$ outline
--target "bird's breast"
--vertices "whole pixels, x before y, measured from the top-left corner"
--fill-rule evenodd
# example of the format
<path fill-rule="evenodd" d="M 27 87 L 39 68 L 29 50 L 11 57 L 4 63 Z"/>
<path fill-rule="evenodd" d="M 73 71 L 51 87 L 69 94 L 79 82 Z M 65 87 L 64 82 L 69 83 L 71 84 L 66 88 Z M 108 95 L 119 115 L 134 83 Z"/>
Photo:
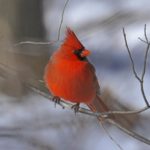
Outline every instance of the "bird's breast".
<path fill-rule="evenodd" d="M 94 79 L 94 75 L 93 71 L 89 69 L 88 64 L 88 62 L 72 61 L 62 61 L 58 63 L 55 63 L 49 62 L 45 70 L 45 74 L 44 78 L 48 88 L 53 95 L 58 96 L 66 100 L 68 100 L 72 102 L 79 102 L 89 103 L 94 99 L 96 95 L 96 91 Z"/>

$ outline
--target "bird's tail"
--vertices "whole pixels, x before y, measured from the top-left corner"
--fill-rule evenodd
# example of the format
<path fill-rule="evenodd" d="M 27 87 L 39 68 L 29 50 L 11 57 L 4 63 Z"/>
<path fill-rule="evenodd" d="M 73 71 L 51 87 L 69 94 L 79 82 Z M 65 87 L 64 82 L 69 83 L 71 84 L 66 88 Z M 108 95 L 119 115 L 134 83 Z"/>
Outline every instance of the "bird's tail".
<path fill-rule="evenodd" d="M 97 95 L 95 99 L 92 103 L 88 104 L 88 107 L 92 110 L 90 111 L 97 112 L 108 112 L 109 110 L 109 109 L 103 101 L 100 96 Z"/>
<path fill-rule="evenodd" d="M 112 115 L 109 116 L 109 118 L 106 118 L 106 121 L 115 126 L 125 133 L 134 138 L 140 141 L 149 145 L 150 145 L 150 140 L 136 133 L 125 127 L 120 123 L 118 118 L 116 117 L 118 116 L 116 116 L 112 114 Z M 101 97 L 97 95 L 95 100 L 92 103 L 88 104 L 88 107 L 92 110 L 90 111 L 97 112 L 107 112 L 111 110 L 109 109 L 101 98 Z M 103 118 L 99 117 L 98 118 L 99 122 L 101 123 L 102 120 L 105 120 Z"/>
<path fill-rule="evenodd" d="M 88 108 L 89 107 L 91 111 L 96 112 L 106 112 L 110 111 L 110 110 L 104 102 L 101 97 L 97 95 L 95 99 L 92 103 L 88 104 Z M 96 118 L 101 122 L 102 121 L 106 119 L 104 118 L 100 117 Z M 114 118 L 115 116 L 114 115 L 110 115 L 109 118 L 115 120 Z"/>

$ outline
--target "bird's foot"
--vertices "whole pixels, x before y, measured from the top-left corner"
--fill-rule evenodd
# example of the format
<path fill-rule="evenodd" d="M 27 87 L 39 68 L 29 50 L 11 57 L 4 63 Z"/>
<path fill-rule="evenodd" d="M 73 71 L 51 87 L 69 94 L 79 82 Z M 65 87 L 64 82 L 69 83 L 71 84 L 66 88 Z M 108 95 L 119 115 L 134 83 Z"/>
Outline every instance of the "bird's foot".
<path fill-rule="evenodd" d="M 60 97 L 56 96 L 55 95 L 52 99 L 52 100 L 55 104 L 55 108 L 56 106 L 56 104 L 60 104 L 60 100 L 61 101 Z"/>
<path fill-rule="evenodd" d="M 74 109 L 75 114 L 78 112 L 80 107 L 79 108 L 80 104 L 81 103 L 77 103 L 70 108 Z"/>

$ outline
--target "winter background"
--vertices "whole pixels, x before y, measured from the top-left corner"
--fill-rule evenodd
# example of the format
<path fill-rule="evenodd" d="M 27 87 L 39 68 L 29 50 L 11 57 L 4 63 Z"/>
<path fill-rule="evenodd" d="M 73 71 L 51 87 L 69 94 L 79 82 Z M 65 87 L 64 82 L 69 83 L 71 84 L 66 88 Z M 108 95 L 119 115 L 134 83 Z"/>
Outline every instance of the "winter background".
<path fill-rule="evenodd" d="M 61 42 L 57 42 L 50 45 L 42 45 L 24 44 L 16 46 L 15 44 L 21 41 L 52 41 L 58 39 L 58 30 L 65 2 L 64 0 L 8 0 L 0 0 L 0 150 L 8 150 L 6 149 L 18 150 L 88 150 L 92 149 L 97 150 L 115 150 L 119 148 L 110 140 L 107 134 L 99 124 L 96 118 L 82 114 L 78 114 L 75 116 L 72 110 L 62 109 L 60 106 L 54 107 L 54 103 L 31 91 L 26 85 L 30 84 L 42 89 L 43 83 L 38 82 L 43 78 L 44 67 L 53 51 L 58 48 Z M 92 53 L 89 59 L 94 64 L 101 87 L 101 92 L 103 97 L 108 99 L 108 103 L 117 109 L 122 108 L 127 108 L 133 110 L 139 109 L 145 106 L 140 90 L 140 87 L 132 72 L 131 65 L 124 41 L 122 28 L 125 27 L 127 35 L 128 43 L 131 48 L 137 71 L 140 74 L 142 70 L 146 45 L 137 38 L 139 37 L 144 38 L 144 24 L 147 24 L 147 32 L 150 39 L 150 0 L 106 0 L 82 0 L 70 0 L 65 10 L 63 22 L 61 30 L 60 39 L 64 40 L 66 25 L 73 29 L 86 48 L 91 50 Z M 110 125 L 105 125 L 106 128 L 112 136 L 123 149 L 134 150 L 149 150 L 149 146 L 134 139 L 128 136 L 116 128 Z M 131 118 L 132 122 L 128 127 L 150 139 L 150 130 L 149 125 L 150 121 L 149 110 L 138 116 Z M 150 61 L 148 61 L 147 71 L 145 78 L 145 91 L 148 99 L 150 95 L 149 93 L 150 71 L 149 66 Z"/>

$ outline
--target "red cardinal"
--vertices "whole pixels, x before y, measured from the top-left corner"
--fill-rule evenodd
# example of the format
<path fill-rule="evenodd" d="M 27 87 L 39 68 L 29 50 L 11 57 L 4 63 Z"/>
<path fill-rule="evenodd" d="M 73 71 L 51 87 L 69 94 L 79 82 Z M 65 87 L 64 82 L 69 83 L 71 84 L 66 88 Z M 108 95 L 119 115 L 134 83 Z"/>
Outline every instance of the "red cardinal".
<path fill-rule="evenodd" d="M 51 57 L 45 69 L 44 79 L 49 91 L 54 95 L 52 96 L 62 98 L 68 101 L 76 103 L 75 108 L 74 106 L 75 111 L 77 111 L 80 103 L 84 103 L 87 104 L 90 109 L 95 112 L 95 111 L 100 112 L 105 112 L 109 111 L 109 110 L 100 97 L 100 90 L 98 81 L 95 72 L 95 70 L 92 64 L 88 61 L 87 57 L 90 53 L 90 51 L 85 48 L 78 39 L 75 34 L 71 29 L 67 28 L 66 38 L 60 47 Z M 125 128 L 117 122 L 115 116 L 110 116 L 112 117 L 107 120 L 111 123 L 115 125 L 127 134 L 145 143 L 150 144 L 150 140 L 146 139 L 143 137 Z M 101 120 L 101 117 L 97 119 Z"/>
<path fill-rule="evenodd" d="M 68 101 L 76 103 L 75 111 L 77 111 L 80 103 L 84 103 L 88 105 L 92 111 L 100 111 L 98 112 L 108 111 L 108 109 L 101 99 L 99 95 L 100 91 L 99 84 L 97 78 L 95 74 L 95 70 L 92 64 L 88 61 L 87 57 L 90 53 L 90 51 L 85 48 L 78 39 L 73 31 L 69 28 L 67 28 L 66 38 L 58 50 L 53 54 L 48 63 L 45 70 L 44 80 L 49 90 L 53 95 L 64 99 Z"/>

